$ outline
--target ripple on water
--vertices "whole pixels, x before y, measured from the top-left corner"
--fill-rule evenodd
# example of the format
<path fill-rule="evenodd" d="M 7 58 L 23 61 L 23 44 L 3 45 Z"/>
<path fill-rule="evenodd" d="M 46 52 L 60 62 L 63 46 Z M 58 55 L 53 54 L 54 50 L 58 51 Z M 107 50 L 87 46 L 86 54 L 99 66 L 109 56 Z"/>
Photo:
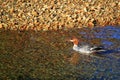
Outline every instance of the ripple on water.
<path fill-rule="evenodd" d="M 115 45 L 114 42 L 117 43 L 119 42 L 115 42 L 120 40 L 120 27 L 107 26 L 105 27 L 100 28 L 102 27 L 96 27 L 92 29 L 84 31 L 85 30 L 81 31 L 80 30 L 80 35 L 84 37 L 82 38 L 91 39 L 97 39 L 101 40 L 101 44 L 105 46 L 107 48 L 111 46 L 111 47 Z M 111 40 L 115 39 L 114 40 L 114 41 Z"/>
<path fill-rule="evenodd" d="M 21 32 L 18 35 L 18 32 L 9 32 L 7 31 L 4 33 L 1 32 L 0 39 L 1 40 L 0 49 L 6 54 L 1 54 L 1 59 L 3 63 L 7 61 L 10 65 L 10 66 L 6 64 L 2 64 L 3 68 L 5 66 L 9 68 L 4 71 L 7 72 L 12 68 L 14 73 L 13 74 L 17 74 L 16 73 L 17 72 L 20 72 L 20 73 L 17 73 L 18 74 L 25 75 L 23 73 L 27 73 L 31 76 L 32 74 L 29 74 L 31 70 L 31 66 L 33 68 L 32 73 L 34 73 L 33 75 L 36 75 L 35 77 L 37 77 L 37 75 L 36 74 L 41 75 L 41 77 L 45 77 L 47 74 L 47 77 L 51 77 L 53 79 L 51 76 L 51 73 L 56 78 L 57 76 L 65 78 L 67 78 L 67 76 L 74 77 L 70 80 L 72 80 L 76 78 L 76 80 L 115 80 L 115 78 L 118 80 L 120 79 L 119 75 L 120 73 L 120 54 L 113 54 L 115 53 L 114 50 L 108 51 L 108 53 L 114 53 L 112 54 L 106 54 L 101 55 L 101 54 L 90 56 L 82 55 L 76 52 L 71 52 L 74 54 L 68 55 L 70 53 L 69 48 L 71 49 L 72 45 L 65 43 L 65 41 L 63 37 L 60 36 L 64 35 L 64 37 L 70 36 L 76 34 L 75 36 L 84 36 L 83 38 L 88 39 L 92 37 L 88 35 L 94 34 L 92 38 L 94 39 L 95 37 L 96 42 L 99 41 L 101 41 L 100 45 L 101 44 L 105 45 L 109 48 L 110 46 L 114 46 L 111 48 L 115 49 L 117 46 L 117 50 L 119 50 L 120 51 L 120 43 L 119 44 L 120 38 L 120 28 L 118 27 L 107 26 L 107 27 L 100 28 L 88 29 L 88 28 L 83 31 L 82 30 L 84 29 L 81 29 L 80 35 L 78 35 L 78 32 L 80 31 L 73 30 L 72 34 L 71 32 L 70 32 L 63 34 L 56 32 L 47 32 L 49 33 L 43 32 L 34 33 L 32 32 L 25 32 L 27 33 Z M 15 67 L 20 65 L 23 66 L 24 70 L 23 69 L 22 74 L 20 68 L 22 67 Z M 4 75 L 6 76 L 10 75 L 9 77 L 11 77 L 11 73 L 8 73 Z M 14 57 L 7 56 L 9 55 L 5 53 L 8 52 L 8 54 Z M 22 64 L 17 63 L 15 63 L 19 61 Z M 30 66 L 27 64 L 31 63 Z M 34 35 L 29 35 L 32 33 Z M 5 46 L 3 43 L 3 42 L 6 44 Z M 9 45 L 10 42 L 14 42 L 10 44 Z M 114 38 L 114 40 L 110 39 L 113 38 Z M 18 59 L 21 58 L 22 60 Z M 25 48 L 22 47 L 26 46 L 25 47 Z M 11 52 L 12 50 L 13 52 L 13 53 Z M 30 37 L 30 42 L 29 40 Z M 97 37 L 97 41 L 96 39 Z"/>
<path fill-rule="evenodd" d="M 100 28 L 102 27 L 97 28 L 99 27 L 97 27 L 91 30 L 89 34 L 89 32 L 82 31 L 81 30 L 80 35 L 87 39 L 96 39 L 100 40 L 102 45 L 106 47 L 105 48 L 111 49 L 113 50 L 108 50 L 107 53 L 113 53 L 111 54 L 106 54 L 102 56 L 105 56 L 101 58 L 97 58 L 97 57 L 93 59 L 92 57 L 91 61 L 88 63 L 90 63 L 94 66 L 95 70 L 92 75 L 93 75 L 93 78 L 89 79 L 92 80 L 101 80 L 105 79 L 106 80 L 106 79 L 111 80 L 120 79 L 120 77 L 118 76 L 120 73 L 119 69 L 120 63 L 119 64 L 120 59 L 119 61 L 120 57 L 119 59 L 120 47 L 119 48 L 120 44 L 119 43 L 120 39 L 120 27 L 107 26 L 105 27 Z M 90 33 L 90 36 L 92 33 L 93 37 L 89 36 Z M 85 64 L 88 66 L 91 66 L 87 64 Z M 93 64 L 92 61 L 92 60 L 94 60 Z"/>
<path fill-rule="evenodd" d="M 106 46 L 103 47 L 109 48 L 108 47 L 113 45 L 113 42 L 106 40 L 102 40 L 102 44 Z"/>
<path fill-rule="evenodd" d="M 120 27 L 106 26 L 107 27 L 99 28 L 95 28 L 93 29 L 97 32 L 94 32 L 96 38 L 101 38 L 105 39 L 110 38 L 120 39 Z"/>

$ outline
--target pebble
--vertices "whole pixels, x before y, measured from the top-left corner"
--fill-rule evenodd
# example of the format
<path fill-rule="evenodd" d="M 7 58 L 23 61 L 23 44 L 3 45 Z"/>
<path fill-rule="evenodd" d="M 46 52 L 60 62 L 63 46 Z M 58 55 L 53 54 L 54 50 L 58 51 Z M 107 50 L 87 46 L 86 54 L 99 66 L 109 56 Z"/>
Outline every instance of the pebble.
<path fill-rule="evenodd" d="M 2 28 L 2 24 L 0 24 L 0 28 Z"/>
<path fill-rule="evenodd" d="M 63 26 L 66 28 L 72 28 L 76 27 L 81 28 L 85 26 L 89 27 L 93 27 L 95 26 L 93 22 L 94 21 L 96 21 L 97 25 L 101 26 L 106 25 L 120 25 L 120 4 L 119 0 L 113 1 L 115 0 L 84 0 L 70 1 L 66 0 L 60 1 L 62 0 L 52 1 L 53 0 L 49 1 L 45 0 L 46 1 L 40 0 L 28 1 L 22 0 L 14 1 L 16 0 L 9 1 L 9 0 L 5 2 L 2 0 L 1 2 L 0 0 L 1 8 L 0 13 L 1 17 L 0 22 L 0 28 L 5 27 L 5 28 L 14 26 L 14 28 L 9 28 L 12 29 L 16 28 L 23 29 L 22 26 L 26 25 L 28 27 L 25 29 L 32 29 L 36 27 L 37 30 L 42 30 L 46 31 L 50 29 L 56 30 L 61 29 L 62 29 L 61 26 Z M 12 23 L 12 26 L 8 26 L 11 25 Z"/>

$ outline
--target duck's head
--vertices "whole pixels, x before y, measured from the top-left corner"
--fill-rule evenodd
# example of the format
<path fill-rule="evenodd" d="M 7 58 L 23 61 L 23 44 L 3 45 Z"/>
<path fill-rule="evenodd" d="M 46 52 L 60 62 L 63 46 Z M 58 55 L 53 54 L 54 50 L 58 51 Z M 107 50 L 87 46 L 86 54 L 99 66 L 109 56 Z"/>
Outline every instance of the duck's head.
<path fill-rule="evenodd" d="M 78 45 L 79 44 L 79 40 L 75 37 L 71 39 L 68 41 L 73 42 L 74 45 Z"/>

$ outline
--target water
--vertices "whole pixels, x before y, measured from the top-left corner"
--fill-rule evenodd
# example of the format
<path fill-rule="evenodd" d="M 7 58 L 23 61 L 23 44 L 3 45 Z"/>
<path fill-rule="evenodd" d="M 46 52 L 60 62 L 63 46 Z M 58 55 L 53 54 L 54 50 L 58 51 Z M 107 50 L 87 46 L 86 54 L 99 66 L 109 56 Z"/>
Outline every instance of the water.
<path fill-rule="evenodd" d="M 99 32 L 95 32 L 96 36 L 96 38 L 100 38 L 104 39 L 111 38 L 120 39 L 120 28 L 118 27 L 106 26 L 108 27 L 100 28 L 96 28 L 93 30 L 99 30 Z"/>
<path fill-rule="evenodd" d="M 93 74 L 93 78 L 89 79 L 92 80 L 97 80 L 95 79 L 100 80 L 118 80 L 120 79 L 119 75 L 120 77 L 119 73 L 120 75 L 120 71 L 118 71 L 120 68 L 119 69 L 120 64 L 119 59 L 120 61 L 120 43 L 119 45 L 120 41 L 119 42 L 120 38 L 120 29 L 119 27 L 105 26 L 107 27 L 99 28 L 93 28 L 95 29 L 91 30 L 91 33 L 80 32 L 80 34 L 86 38 L 88 38 L 88 36 L 86 35 L 91 34 L 93 35 L 92 38 L 91 37 L 90 35 L 89 38 L 90 39 L 99 39 L 100 40 L 100 44 L 104 46 L 104 47 L 108 49 L 108 52 L 103 54 L 103 56 L 101 55 L 97 55 L 102 57 L 101 58 L 97 58 L 94 56 L 92 56 L 96 58 L 90 58 L 93 59 L 89 62 L 93 64 L 94 64 L 96 70 L 92 73 L 90 74 Z M 92 61 L 94 60 L 95 62 L 93 63 Z M 103 58 L 105 59 L 100 59 Z M 88 66 L 87 64 L 86 66 Z"/>
<path fill-rule="evenodd" d="M 32 31 L 10 31 L 0 30 L 0 59 L 0 79 L 8 79 L 37 80 L 45 79 L 46 80 L 50 79 L 53 80 L 53 79 L 58 80 L 87 80 L 119 80 L 120 78 L 120 31 L 120 27 L 107 26 L 101 28 L 97 27 L 93 29 L 86 28 L 80 29 L 71 29 L 67 31 L 60 30 L 58 31 L 50 31 L 44 32 L 40 31 L 36 32 Z M 72 46 L 73 44 L 67 41 L 70 38 L 74 36 L 78 37 L 77 38 L 81 39 L 80 43 L 88 43 L 96 45 L 102 45 L 106 48 L 108 49 L 107 52 L 101 54 L 97 54 L 89 55 L 91 56 L 81 54 L 72 50 Z"/>

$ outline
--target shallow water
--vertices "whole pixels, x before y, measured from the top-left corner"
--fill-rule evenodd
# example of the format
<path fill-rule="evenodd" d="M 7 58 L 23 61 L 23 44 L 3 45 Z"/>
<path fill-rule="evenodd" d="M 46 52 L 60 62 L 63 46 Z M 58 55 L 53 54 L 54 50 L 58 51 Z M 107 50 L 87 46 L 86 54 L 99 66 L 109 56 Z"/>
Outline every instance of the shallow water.
<path fill-rule="evenodd" d="M 60 30 L 58 31 L 50 31 L 44 32 L 40 31 L 36 32 L 32 31 L 18 31 L 0 30 L 0 59 L 0 74 L 1 78 L 0 79 L 10 79 L 15 80 L 13 79 L 24 80 L 38 80 L 45 79 L 66 80 L 119 80 L 120 78 L 120 66 L 120 27 L 107 26 L 105 27 L 100 27 L 102 28 L 97 27 L 92 29 L 87 28 L 77 29 L 71 29 L 67 31 Z M 84 55 L 79 53 L 72 50 L 72 46 L 73 44 L 67 41 L 67 40 L 72 37 L 75 36 L 81 40 L 80 42 L 84 44 L 85 43 L 89 43 L 95 45 L 102 45 L 106 48 L 108 49 L 105 53 L 88 55 Z"/>

